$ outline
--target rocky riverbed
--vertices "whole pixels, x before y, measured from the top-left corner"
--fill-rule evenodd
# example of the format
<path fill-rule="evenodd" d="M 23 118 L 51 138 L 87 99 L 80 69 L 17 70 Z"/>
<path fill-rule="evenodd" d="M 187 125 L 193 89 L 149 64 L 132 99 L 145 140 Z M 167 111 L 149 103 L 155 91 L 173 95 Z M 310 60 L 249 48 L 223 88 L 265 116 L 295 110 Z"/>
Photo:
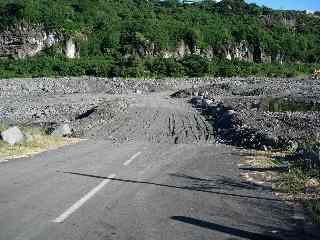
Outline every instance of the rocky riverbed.
<path fill-rule="evenodd" d="M 99 126 L 106 125 L 112 120 L 125 113 L 131 104 L 138 104 L 140 99 L 135 96 L 149 96 L 148 101 L 152 104 L 152 98 L 153 94 L 163 93 L 174 98 L 180 98 L 184 101 L 188 101 L 203 114 L 212 127 L 216 141 L 244 147 L 261 149 L 270 148 L 293 148 L 299 143 L 317 137 L 320 129 L 320 81 L 308 79 L 280 79 L 258 78 L 212 78 L 190 79 L 104 79 L 88 77 L 80 78 L 47 78 L 25 79 L 6 79 L 0 80 L 0 122 L 9 125 L 17 124 L 39 126 L 49 128 L 55 125 L 66 123 L 71 125 L 76 136 L 88 136 L 91 129 L 99 129 Z"/>
<path fill-rule="evenodd" d="M 205 99 L 209 99 L 214 103 L 207 105 L 195 100 L 195 106 L 207 116 L 215 127 L 218 135 L 222 141 L 228 142 L 237 145 L 246 147 L 263 149 L 268 148 L 294 148 L 300 143 L 310 140 L 314 140 L 319 137 L 320 121 L 320 82 L 308 79 L 279 79 L 236 78 L 232 79 L 220 79 L 204 86 L 191 88 L 182 90 L 174 94 L 175 97 L 190 97 L 194 95 L 204 96 Z M 192 99 L 197 100 L 197 96 Z"/>

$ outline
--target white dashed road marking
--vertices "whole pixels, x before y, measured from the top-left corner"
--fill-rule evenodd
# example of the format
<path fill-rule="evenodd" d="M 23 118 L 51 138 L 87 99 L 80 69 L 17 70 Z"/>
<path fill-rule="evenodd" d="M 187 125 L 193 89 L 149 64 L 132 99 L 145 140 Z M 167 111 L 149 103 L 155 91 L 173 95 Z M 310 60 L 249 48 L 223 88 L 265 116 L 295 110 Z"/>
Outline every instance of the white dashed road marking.
<path fill-rule="evenodd" d="M 132 162 L 132 161 L 140 155 L 141 155 L 141 152 L 139 152 L 134 155 L 122 165 L 127 166 Z"/>
<path fill-rule="evenodd" d="M 111 179 L 115 177 L 116 175 L 117 174 L 112 174 L 108 176 L 108 179 L 103 180 L 99 185 L 94 188 L 88 193 L 78 201 L 74 204 L 57 218 L 52 222 L 56 223 L 61 223 L 65 221 L 68 217 L 76 211 L 91 198 L 97 193 L 107 184 L 111 181 Z"/>
<path fill-rule="evenodd" d="M 55 223 L 61 223 L 65 221 L 68 217 L 76 211 L 91 198 L 97 193 L 107 184 L 111 181 L 111 179 L 115 177 L 116 175 L 117 174 L 112 174 L 108 176 L 108 178 L 103 181 L 97 186 L 84 196 L 78 201 L 74 204 L 57 218 L 52 221 Z M 139 152 L 134 155 L 122 165 L 127 166 L 132 163 L 132 161 L 138 157 L 140 154 L 141 156 L 141 152 Z"/>

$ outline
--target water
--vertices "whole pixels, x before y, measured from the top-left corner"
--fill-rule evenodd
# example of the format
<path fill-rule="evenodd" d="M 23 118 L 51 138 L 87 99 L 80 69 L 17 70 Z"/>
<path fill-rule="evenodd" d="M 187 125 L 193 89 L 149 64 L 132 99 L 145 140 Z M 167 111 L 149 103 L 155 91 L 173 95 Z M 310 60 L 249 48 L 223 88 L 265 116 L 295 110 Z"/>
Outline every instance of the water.
<path fill-rule="evenodd" d="M 300 100 L 294 100 L 286 98 L 272 98 L 274 99 L 269 99 L 268 101 L 267 108 L 268 106 L 268 111 L 273 112 L 311 112 L 309 111 L 315 112 L 319 112 L 320 110 L 320 103 L 318 103 L 310 101 L 311 102 Z"/>

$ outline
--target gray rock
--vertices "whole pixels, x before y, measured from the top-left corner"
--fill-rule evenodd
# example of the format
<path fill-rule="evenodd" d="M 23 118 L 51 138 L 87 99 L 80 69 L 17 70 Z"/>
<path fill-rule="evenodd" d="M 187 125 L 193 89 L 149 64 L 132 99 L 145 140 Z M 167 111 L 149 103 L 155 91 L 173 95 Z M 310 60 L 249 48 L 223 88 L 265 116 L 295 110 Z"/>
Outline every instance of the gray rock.
<path fill-rule="evenodd" d="M 34 138 L 31 134 L 27 133 L 26 132 L 25 137 L 26 142 L 31 142 L 35 139 Z"/>
<path fill-rule="evenodd" d="M 6 142 L 11 145 L 14 145 L 23 142 L 25 139 L 24 135 L 21 131 L 17 126 L 13 127 L 12 127 L 2 132 L 1 131 L 1 136 L 2 140 Z"/>
<path fill-rule="evenodd" d="M 294 152 L 296 152 L 298 150 L 299 146 L 300 145 L 296 142 L 291 140 L 288 142 L 288 150 Z"/>
<path fill-rule="evenodd" d="M 210 106 L 213 102 L 212 100 L 208 99 L 203 99 L 202 102 L 202 107 L 206 108 Z"/>
<path fill-rule="evenodd" d="M 58 126 L 51 134 L 51 136 L 58 137 L 63 137 L 70 136 L 72 133 L 72 131 L 69 125 L 70 124 L 65 124 Z"/>
<path fill-rule="evenodd" d="M 199 91 L 198 94 L 198 96 L 204 97 L 205 96 L 205 92 L 203 91 Z"/>
<path fill-rule="evenodd" d="M 233 116 L 236 112 L 233 110 L 228 110 L 223 114 L 226 116 Z"/>
<path fill-rule="evenodd" d="M 201 106 L 202 105 L 203 97 L 201 96 L 195 96 L 193 97 L 192 97 L 191 101 L 190 99 L 191 104 L 198 106 L 200 105 Z"/>
<path fill-rule="evenodd" d="M 201 107 L 206 109 L 214 102 L 212 100 L 203 98 L 201 103 Z"/>
<path fill-rule="evenodd" d="M 138 89 L 136 91 L 137 96 L 138 95 L 142 95 L 142 91 Z"/>

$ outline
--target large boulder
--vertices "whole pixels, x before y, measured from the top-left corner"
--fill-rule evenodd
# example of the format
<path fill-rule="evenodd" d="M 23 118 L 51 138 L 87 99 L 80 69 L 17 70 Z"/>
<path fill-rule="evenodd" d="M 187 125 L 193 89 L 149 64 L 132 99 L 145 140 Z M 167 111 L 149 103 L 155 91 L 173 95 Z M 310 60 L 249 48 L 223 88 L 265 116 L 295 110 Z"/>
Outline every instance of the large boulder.
<path fill-rule="evenodd" d="M 213 100 L 207 99 L 203 99 L 202 102 L 202 107 L 204 108 L 208 108 L 212 103 L 213 105 Z"/>
<path fill-rule="evenodd" d="M 24 135 L 20 129 L 16 126 L 14 126 L 2 132 L 1 131 L 1 136 L 2 140 L 6 142 L 11 145 L 14 145 L 23 142 L 25 139 Z"/>
<path fill-rule="evenodd" d="M 318 179 L 314 178 L 310 179 L 305 183 L 304 189 L 305 193 L 315 193 L 320 192 L 320 181 Z"/>
<path fill-rule="evenodd" d="M 72 133 L 72 131 L 69 125 L 70 124 L 65 124 L 58 126 L 51 134 L 51 136 L 58 137 L 63 137 L 70 136 Z"/>

